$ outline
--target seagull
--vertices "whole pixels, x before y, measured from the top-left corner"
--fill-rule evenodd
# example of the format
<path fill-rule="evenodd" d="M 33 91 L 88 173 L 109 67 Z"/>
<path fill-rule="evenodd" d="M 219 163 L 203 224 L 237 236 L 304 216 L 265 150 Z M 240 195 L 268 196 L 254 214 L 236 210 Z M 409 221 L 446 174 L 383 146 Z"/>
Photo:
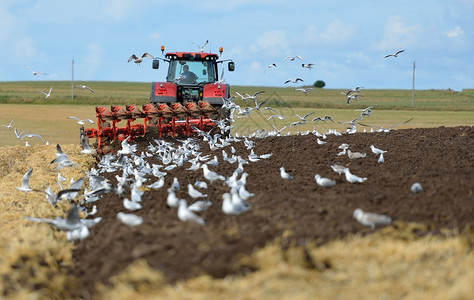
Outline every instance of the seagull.
<path fill-rule="evenodd" d="M 179 191 L 180 189 L 180 185 L 177 177 L 175 177 L 174 176 L 173 181 L 170 188 L 174 191 Z"/>
<path fill-rule="evenodd" d="M 75 86 L 84 90 L 85 89 L 86 89 L 93 93 L 94 93 L 94 90 L 91 88 L 85 85 L 77 85 Z"/>
<path fill-rule="evenodd" d="M 18 133 L 17 128 L 14 128 L 14 132 L 16 136 L 17 139 L 20 140 L 21 140 L 21 136 L 24 132 L 24 131 L 19 134 Z"/>
<path fill-rule="evenodd" d="M 34 71 L 30 66 L 27 66 L 31 71 L 33 74 L 35 76 L 39 74 L 48 75 L 47 73 Z"/>
<path fill-rule="evenodd" d="M 289 120 L 285 117 L 284 116 L 275 114 L 276 115 L 272 115 L 266 120 L 268 121 L 273 118 L 277 118 L 281 120 L 285 120 L 287 121 Z"/>
<path fill-rule="evenodd" d="M 411 121 L 414 118 L 411 118 L 407 120 L 396 124 L 391 126 L 387 128 L 381 127 L 370 125 L 359 123 L 357 124 L 367 127 L 377 128 L 375 129 L 379 132 L 383 131 L 384 132 L 388 132 L 392 129 L 396 127 L 404 124 Z"/>
<path fill-rule="evenodd" d="M 145 52 L 140 58 L 138 57 L 134 54 L 132 54 L 128 60 L 128 62 L 134 60 L 134 62 L 138 65 L 142 62 L 144 58 L 148 58 L 152 59 L 156 58 L 150 54 Z"/>
<path fill-rule="evenodd" d="M 206 42 L 201 46 L 196 43 L 193 42 L 193 44 L 197 46 L 198 47 L 200 52 L 204 52 L 206 46 L 207 46 L 209 42 L 207 39 Z"/>
<path fill-rule="evenodd" d="M 384 158 L 383 153 L 381 153 L 378 160 L 378 163 L 384 163 L 385 162 Z"/>
<path fill-rule="evenodd" d="M 344 168 L 344 173 L 347 181 L 351 183 L 361 183 L 367 180 L 367 178 L 365 177 L 359 177 L 351 173 L 350 174 L 349 168 Z"/>
<path fill-rule="evenodd" d="M 205 223 L 204 219 L 195 214 L 194 212 L 189 209 L 187 205 L 186 200 L 182 199 L 179 200 L 178 213 L 178 217 L 181 221 L 185 222 L 188 221 L 192 221 L 201 225 L 204 225 Z"/>
<path fill-rule="evenodd" d="M 69 116 L 68 119 L 72 119 L 76 120 L 79 125 L 84 125 L 86 120 L 88 122 L 90 122 L 88 123 L 95 124 L 93 123 L 95 122 L 90 119 L 80 119 L 74 116 Z"/>
<path fill-rule="evenodd" d="M 207 197 L 207 194 L 204 194 L 194 188 L 192 184 L 189 183 L 187 187 L 188 187 L 188 193 L 191 197 L 195 199 L 196 198 L 203 198 Z"/>
<path fill-rule="evenodd" d="M 257 92 L 252 95 L 250 95 L 246 93 L 244 93 L 244 95 L 239 94 L 241 93 L 236 92 L 236 94 L 242 98 L 242 100 L 244 100 L 245 101 L 250 99 L 251 100 L 256 101 L 256 97 L 260 94 L 264 93 L 266 91 L 261 91 Z"/>
<path fill-rule="evenodd" d="M 304 93 L 305 94 L 306 94 L 311 90 L 314 88 L 296 88 L 295 91 L 300 91 Z"/>
<path fill-rule="evenodd" d="M 301 121 L 305 122 L 307 121 L 306 118 L 311 115 L 315 113 L 313 112 L 309 112 L 311 113 L 308 113 L 303 116 L 301 116 L 297 114 L 296 115 Z"/>
<path fill-rule="evenodd" d="M 93 219 L 80 219 L 77 206 L 74 202 L 71 209 L 69 210 L 65 219 L 58 217 L 54 219 L 50 219 L 29 217 L 25 217 L 25 219 L 36 222 L 44 222 L 49 224 L 55 227 L 60 230 L 66 231 L 67 240 L 72 241 L 77 239 L 82 240 L 88 236 L 89 232 L 88 228 L 93 226 L 100 222 L 102 218 L 100 217 Z"/>
<path fill-rule="evenodd" d="M 285 171 L 284 167 L 280 167 L 280 172 L 281 178 L 285 179 L 286 180 L 292 180 L 293 178 L 293 176 L 292 176 Z"/>
<path fill-rule="evenodd" d="M 42 91 L 39 92 L 45 95 L 45 99 L 47 99 L 51 96 L 52 86 L 51 86 L 49 91 L 50 92 L 46 93 Z"/>
<path fill-rule="evenodd" d="M 31 166 L 23 176 L 22 179 L 22 183 L 21 187 L 15 187 L 20 191 L 22 191 L 26 193 L 29 191 L 31 191 L 33 190 L 29 188 L 29 180 L 32 173 L 32 169 Z"/>
<path fill-rule="evenodd" d="M 241 206 L 235 205 L 232 200 L 232 197 L 230 193 L 224 193 L 222 196 L 223 201 L 222 204 L 222 210 L 225 214 L 234 215 L 238 215 L 247 210 L 248 210 L 248 208 Z"/>
<path fill-rule="evenodd" d="M 314 122 L 322 121 L 324 122 L 328 120 L 332 121 L 334 124 L 334 121 L 332 117 L 328 115 L 324 116 L 323 118 L 319 117 L 317 117 L 311 120 Z"/>
<path fill-rule="evenodd" d="M 300 78 L 295 78 L 297 79 L 290 79 L 285 81 L 284 83 L 286 84 L 290 82 L 295 83 L 297 83 L 299 81 L 303 82 L 305 81 Z"/>
<path fill-rule="evenodd" d="M 97 151 L 96 150 L 91 148 L 85 136 L 86 135 L 81 134 L 80 141 L 82 147 L 82 151 L 81 149 L 80 153 L 85 154 L 93 154 Z"/>
<path fill-rule="evenodd" d="M 371 145 L 370 147 L 373 153 L 376 154 L 382 154 L 387 152 L 387 151 L 376 148 L 374 145 Z"/>
<path fill-rule="evenodd" d="M 132 211 L 138 210 L 142 208 L 142 205 L 138 202 L 132 201 L 127 198 L 124 198 L 123 201 L 123 205 L 127 210 Z"/>
<path fill-rule="evenodd" d="M 330 166 L 333 170 L 334 171 L 340 175 L 346 171 L 343 170 L 347 169 L 343 166 L 338 164 L 332 164 L 334 165 L 330 165 Z"/>
<path fill-rule="evenodd" d="M 116 216 L 124 224 L 132 227 L 140 225 L 143 223 L 143 218 L 134 214 L 127 214 L 122 212 L 118 212 Z"/>
<path fill-rule="evenodd" d="M 39 190 L 35 189 L 32 191 L 39 192 L 45 194 L 46 198 L 50 204 L 54 206 L 55 205 L 65 196 L 67 197 L 70 193 L 76 193 L 80 191 L 80 189 L 68 189 L 60 190 L 56 195 L 52 192 L 50 187 L 49 187 L 45 190 Z"/>
<path fill-rule="evenodd" d="M 361 88 L 362 88 L 364 87 L 357 86 L 356 87 L 349 90 L 344 94 L 347 96 L 349 96 L 349 94 L 354 93 L 359 93 Z"/>
<path fill-rule="evenodd" d="M 387 58 L 393 56 L 393 57 L 397 57 L 397 55 L 405 51 L 406 50 L 398 50 L 396 53 L 392 54 L 385 55 L 384 58 Z"/>
<path fill-rule="evenodd" d="M 21 140 L 26 137 L 30 138 L 35 137 L 39 138 L 44 144 L 44 139 L 38 134 L 25 134 L 21 136 L 20 140 Z"/>
<path fill-rule="evenodd" d="M 271 63 L 273 64 L 268 65 L 265 70 L 264 72 L 265 74 L 266 70 L 272 68 L 277 67 L 276 63 Z"/>
<path fill-rule="evenodd" d="M 170 207 L 178 207 L 179 201 L 179 197 L 178 199 L 173 189 L 172 188 L 168 188 L 167 205 Z"/>
<path fill-rule="evenodd" d="M 316 182 L 319 186 L 326 187 L 331 187 L 335 185 L 337 181 L 322 177 L 318 174 L 316 174 L 314 178 L 315 178 Z"/>
<path fill-rule="evenodd" d="M 359 208 L 358 208 L 354 210 L 353 214 L 353 218 L 363 225 L 371 227 L 372 230 L 375 229 L 375 226 L 380 225 L 386 225 L 391 223 L 392 219 L 388 216 L 374 213 L 366 212 Z"/>
<path fill-rule="evenodd" d="M 367 154 L 362 152 L 353 152 L 349 149 L 347 149 L 347 153 L 349 158 L 352 159 L 356 159 L 366 157 Z"/>
<path fill-rule="evenodd" d="M 201 212 L 207 210 L 212 204 L 212 202 L 208 200 L 202 200 L 194 202 L 188 206 L 188 209 L 194 212 Z"/>
<path fill-rule="evenodd" d="M 304 68 L 312 69 L 312 66 L 315 64 L 311 63 L 307 64 L 303 63 L 302 66 Z"/>
<path fill-rule="evenodd" d="M 5 127 L 9 129 L 10 131 L 12 128 L 12 124 L 14 120 L 15 119 L 11 120 L 9 124 L 7 125 L 2 125 L 0 126 Z"/>
<path fill-rule="evenodd" d="M 412 193 L 413 192 L 414 193 L 418 193 L 422 191 L 422 187 L 420 183 L 417 182 L 413 184 L 410 189 Z"/>
<path fill-rule="evenodd" d="M 297 58 L 300 60 L 302 60 L 302 57 L 298 55 L 297 55 L 293 57 L 289 56 L 285 57 L 283 61 L 284 61 L 288 60 L 293 61 Z"/>
<path fill-rule="evenodd" d="M 211 183 L 216 180 L 220 180 L 224 181 L 225 179 L 225 177 L 216 173 L 217 172 L 210 171 L 207 165 L 208 164 L 202 164 L 201 167 L 203 170 L 204 178 L 210 181 Z"/>

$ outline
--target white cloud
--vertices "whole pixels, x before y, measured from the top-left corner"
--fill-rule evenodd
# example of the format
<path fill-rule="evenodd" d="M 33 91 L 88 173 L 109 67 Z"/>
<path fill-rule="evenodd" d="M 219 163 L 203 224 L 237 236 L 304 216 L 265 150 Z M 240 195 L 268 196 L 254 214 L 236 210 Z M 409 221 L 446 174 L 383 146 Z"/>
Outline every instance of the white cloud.
<path fill-rule="evenodd" d="M 311 43 L 323 43 L 326 45 L 337 45 L 342 43 L 346 43 L 355 38 L 356 26 L 343 23 L 340 19 L 335 19 L 330 22 L 327 25 L 324 29 L 320 30 L 313 23 L 306 28 L 304 36 L 307 41 Z"/>
<path fill-rule="evenodd" d="M 256 44 L 259 49 L 264 50 L 270 55 L 275 54 L 281 53 L 281 51 L 287 49 L 289 44 L 287 39 L 285 30 L 276 30 L 272 31 L 267 31 L 262 34 L 259 38 L 257 38 Z"/>
<path fill-rule="evenodd" d="M 445 35 L 449 37 L 449 38 L 453 38 L 464 35 L 464 32 L 460 26 L 457 26 L 457 27 L 449 31 L 445 32 Z"/>
<path fill-rule="evenodd" d="M 155 41 L 160 39 L 161 37 L 161 35 L 160 34 L 155 32 L 156 33 L 152 33 L 149 35 L 150 39 Z"/>
<path fill-rule="evenodd" d="M 389 18 L 386 23 L 383 35 L 382 40 L 373 46 L 376 50 L 390 51 L 404 47 L 415 45 L 419 39 L 419 37 L 422 32 L 421 26 L 418 24 L 409 25 L 404 22 L 401 16 L 396 15 Z"/>

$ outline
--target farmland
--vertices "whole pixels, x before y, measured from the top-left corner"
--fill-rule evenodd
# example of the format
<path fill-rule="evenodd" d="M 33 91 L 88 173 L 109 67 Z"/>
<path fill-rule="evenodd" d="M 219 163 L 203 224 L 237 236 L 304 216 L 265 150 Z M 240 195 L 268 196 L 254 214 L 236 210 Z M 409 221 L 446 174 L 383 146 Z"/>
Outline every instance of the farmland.
<path fill-rule="evenodd" d="M 341 90 L 313 90 L 306 96 L 288 88 L 232 87 L 232 91 L 252 93 L 265 89 L 261 99 L 294 122 L 301 115 L 313 111 L 315 116 L 331 115 L 335 121 L 310 124 L 289 129 L 293 135 L 251 139 L 256 143 L 252 149 L 258 155 L 273 154 L 243 167 L 248 174 L 246 188 L 255 195 L 249 198 L 250 209 L 238 215 L 227 215 L 222 212 L 222 195 L 230 190 L 223 182 L 210 182 L 206 192 L 213 205 L 199 215 L 206 221 L 204 225 L 180 221 L 176 208 L 167 206 L 167 189 L 176 177 L 182 186 L 178 197 L 191 201 L 184 188 L 189 183 L 204 179 L 202 170 L 189 171 L 190 161 L 168 171 L 161 189 L 143 188 L 142 208 L 136 212 L 145 222 L 137 227 L 126 226 L 117 219 L 116 213 L 123 210 L 123 197 L 130 196 L 131 188 L 126 186 L 124 195 L 106 193 L 98 201 L 84 205 L 88 213 L 96 206 L 100 223 L 90 229 L 90 236 L 79 242 L 68 242 L 64 233 L 47 225 L 26 221 L 25 216 L 52 218 L 65 215 L 71 205 L 63 200 L 53 207 L 40 192 L 23 193 L 16 190 L 27 167 L 32 167 L 31 187 L 43 190 L 50 186 L 57 193 L 58 171 L 69 180 L 84 177 L 84 172 L 98 167 L 94 157 L 81 154 L 78 142 L 78 124 L 66 117 L 71 115 L 94 119 L 94 105 L 146 103 L 150 84 L 129 83 L 84 82 L 96 90 L 94 94 L 78 89 L 74 101 L 70 97 L 70 82 L 0 83 L 0 122 L 7 125 L 13 118 L 17 129 L 41 134 L 51 145 L 47 146 L 30 138 L 31 147 L 26 147 L 6 128 L 0 128 L 0 170 L 4 176 L 0 186 L 1 223 L 0 290 L 5 298 L 55 298 L 254 299 L 307 299 L 362 298 L 366 299 L 433 298 L 470 299 L 473 293 L 474 268 L 473 203 L 474 92 L 468 90 L 461 92 L 445 90 L 415 91 L 415 105 L 411 107 L 411 90 L 363 90 L 361 100 L 347 104 Z M 216 156 L 219 163 L 213 170 L 227 178 L 231 177 L 237 165 L 226 161 L 224 153 L 234 153 L 247 160 L 251 151 L 241 139 L 216 150 L 200 138 L 195 138 L 201 156 Z M 413 119 L 389 132 L 369 132 L 371 128 L 357 125 L 359 133 L 339 136 L 328 134 L 324 144 L 318 144 L 316 135 L 305 130 L 324 132 L 334 127 L 342 133 L 348 125 L 338 123 L 354 119 L 361 112 L 353 111 L 375 104 L 374 114 L 360 121 L 371 125 L 387 127 L 405 120 Z M 249 117 L 236 120 L 233 133 L 247 134 L 258 130 L 284 126 L 285 122 L 268 123 L 268 112 L 253 112 Z M 353 220 L 352 213 L 357 207 L 391 216 L 393 223 L 372 229 Z M 368 178 L 366 182 L 354 185 L 330 169 L 330 163 L 344 165 L 354 173 Z M 57 169 L 50 163 L 56 156 L 56 142 L 78 167 Z M 347 143 L 355 151 L 367 152 L 367 157 L 354 160 L 345 155 L 338 155 L 341 143 Z M 149 151 L 155 137 L 149 135 L 136 140 L 137 154 Z M 324 188 L 317 185 L 313 177 L 317 173 L 335 180 L 335 187 Z M 123 169 L 102 173 L 112 185 L 116 186 Z M 376 155 L 369 150 L 371 144 L 387 151 L 384 163 L 378 163 Z M 36 90 L 48 90 L 51 84 L 56 93 L 46 100 Z M 281 179 L 279 169 L 282 165 L 293 176 L 293 180 Z M 424 190 L 417 194 L 410 192 L 412 182 L 421 182 Z M 164 164 L 159 155 L 146 158 L 149 164 Z M 182 142 L 168 138 L 173 150 L 182 147 Z M 152 175 L 146 175 L 144 186 L 156 180 Z"/>

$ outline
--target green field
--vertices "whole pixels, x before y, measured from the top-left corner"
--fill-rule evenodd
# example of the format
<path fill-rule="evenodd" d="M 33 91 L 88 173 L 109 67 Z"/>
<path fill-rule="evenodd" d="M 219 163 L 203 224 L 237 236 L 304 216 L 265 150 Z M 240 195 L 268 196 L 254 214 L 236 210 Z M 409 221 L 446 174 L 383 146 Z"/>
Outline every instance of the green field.
<path fill-rule="evenodd" d="M 313 89 L 307 94 L 295 91 L 294 87 L 288 88 L 241 86 L 231 86 L 231 96 L 236 92 L 253 94 L 264 89 L 265 93 L 258 96 L 259 101 L 266 101 L 265 106 L 273 107 L 278 113 L 286 116 L 290 122 L 299 120 L 296 114 L 303 115 L 309 112 L 315 113 L 309 119 L 319 116 L 331 115 L 336 122 L 316 123 L 309 122 L 303 126 L 287 128 L 282 133 L 317 129 L 318 131 L 323 132 L 330 128 L 343 131 L 348 125 L 337 123 L 353 120 L 361 113 L 355 109 L 361 109 L 376 104 L 372 116 L 364 118 L 362 123 L 386 128 L 413 117 L 411 122 L 396 128 L 428 127 L 474 125 L 474 90 L 466 90 L 459 92 L 448 90 L 415 90 L 414 106 L 412 106 L 412 90 L 362 90 L 360 99 L 347 104 L 345 96 L 340 93 L 346 90 L 330 89 Z M 75 82 L 75 84 L 84 84 L 94 89 L 94 93 L 76 88 L 74 90 L 74 100 L 71 96 L 71 82 L 63 81 L 30 81 L 26 82 L 0 82 L 0 124 L 4 125 L 15 119 L 13 125 L 20 132 L 41 134 L 46 141 L 53 143 L 77 143 L 79 138 L 79 125 L 67 116 L 95 119 L 95 105 L 108 105 L 142 104 L 147 103 L 150 95 L 150 83 L 120 82 Z M 238 119 L 233 130 L 236 133 L 247 134 L 259 129 L 272 130 L 272 124 L 280 129 L 289 123 L 275 119 L 270 122 L 266 120 L 273 112 L 268 110 L 260 112 L 253 111 L 249 117 Z M 12 132 L 3 127 L 0 130 L 0 146 L 23 144 L 26 140 L 18 141 Z M 51 85 L 53 89 L 51 97 L 47 99 L 38 91 L 48 91 Z M 246 103 L 236 97 L 236 102 L 243 107 L 252 103 Z M 40 141 L 33 138 L 27 140 L 31 145 Z M 365 127 L 357 126 L 361 132 Z"/>

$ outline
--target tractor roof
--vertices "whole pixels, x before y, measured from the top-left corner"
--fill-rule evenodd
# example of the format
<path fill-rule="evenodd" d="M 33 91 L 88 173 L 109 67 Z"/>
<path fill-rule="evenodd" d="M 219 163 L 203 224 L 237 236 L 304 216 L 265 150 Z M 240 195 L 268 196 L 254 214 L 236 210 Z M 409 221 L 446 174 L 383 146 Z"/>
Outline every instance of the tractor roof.
<path fill-rule="evenodd" d="M 167 53 L 166 53 L 165 57 L 169 59 L 178 59 L 197 60 L 217 60 L 218 56 L 219 55 L 213 53 L 195 52 L 169 52 Z"/>

